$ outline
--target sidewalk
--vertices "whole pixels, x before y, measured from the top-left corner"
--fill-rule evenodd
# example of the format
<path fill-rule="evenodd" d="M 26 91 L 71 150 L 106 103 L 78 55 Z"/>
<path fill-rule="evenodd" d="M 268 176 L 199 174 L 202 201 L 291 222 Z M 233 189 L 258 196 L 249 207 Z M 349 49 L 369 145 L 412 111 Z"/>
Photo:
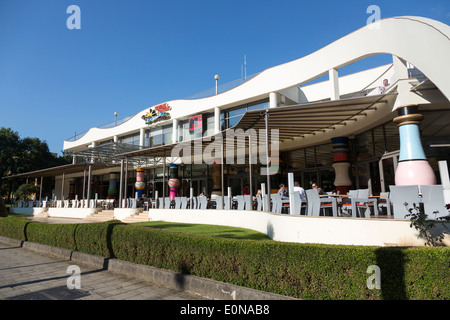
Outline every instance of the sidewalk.
<path fill-rule="evenodd" d="M 200 296 L 158 286 L 102 269 L 89 267 L 79 264 L 80 272 L 80 289 L 69 289 L 67 284 L 72 285 L 76 284 L 74 273 L 69 267 L 78 264 L 64 259 L 42 255 L 22 247 L 4 243 L 0 241 L 0 300 L 195 300 L 201 300 L 206 299 Z"/>
<path fill-rule="evenodd" d="M 25 241 L 18 240 L 0 236 L 0 300 L 10 300 L 14 299 L 29 300 L 135 300 L 262 300 L 297 300 L 288 297 L 213 280 L 119 260 L 106 258 L 71 250 Z M 70 285 L 77 284 L 78 280 L 80 284 L 79 288 L 69 289 Z M 75 273 L 79 274 L 78 278 Z"/>

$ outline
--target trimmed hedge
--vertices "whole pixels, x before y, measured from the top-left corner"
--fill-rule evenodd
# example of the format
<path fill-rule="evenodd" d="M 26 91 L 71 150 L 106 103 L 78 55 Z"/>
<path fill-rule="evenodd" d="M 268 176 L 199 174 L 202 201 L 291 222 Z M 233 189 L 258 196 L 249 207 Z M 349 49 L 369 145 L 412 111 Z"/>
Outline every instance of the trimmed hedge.
<path fill-rule="evenodd" d="M 450 248 L 442 247 L 435 248 L 423 247 L 404 248 L 400 247 L 376 247 L 285 243 L 273 241 L 260 241 L 225 239 L 191 235 L 124 224 L 119 221 L 111 221 L 104 223 L 69 225 L 51 225 L 28 222 L 24 225 L 24 219 L 0 218 L 0 235 L 16 238 L 12 235 L 26 235 L 25 240 L 43 242 L 93 254 L 176 271 L 294 297 L 308 299 L 450 299 Z M 366 282 L 372 274 L 367 272 L 367 268 L 372 265 L 377 265 L 381 271 L 381 289 L 368 290 Z"/>
<path fill-rule="evenodd" d="M 77 246 L 75 240 L 75 232 L 78 227 L 78 224 L 56 224 L 34 223 L 34 222 L 29 224 L 26 230 L 27 237 L 27 241 L 68 249 L 73 250 L 77 250 Z"/>
<path fill-rule="evenodd" d="M 13 216 L 6 217 L 0 217 L 0 235 L 3 236 L 20 240 L 25 241 L 27 240 L 26 231 L 28 225 L 32 222 L 21 217 Z"/>

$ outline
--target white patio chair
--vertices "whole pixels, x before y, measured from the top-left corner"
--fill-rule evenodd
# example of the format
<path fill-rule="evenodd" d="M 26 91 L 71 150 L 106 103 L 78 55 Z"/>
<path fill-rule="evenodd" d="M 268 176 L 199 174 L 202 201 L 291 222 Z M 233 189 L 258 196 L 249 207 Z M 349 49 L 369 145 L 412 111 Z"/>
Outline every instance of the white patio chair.
<path fill-rule="evenodd" d="M 219 210 L 222 210 L 224 206 L 223 205 L 223 200 L 222 196 L 216 196 L 214 199 L 216 204 L 215 208 Z"/>
<path fill-rule="evenodd" d="M 199 209 L 207 209 L 207 197 L 205 196 L 200 196 L 199 198 L 198 196 L 198 200 L 199 204 L 198 205 Z"/>
<path fill-rule="evenodd" d="M 448 215 L 448 212 L 445 206 L 445 203 L 443 191 L 443 185 L 421 185 L 420 188 L 422 196 L 422 200 L 425 212 L 430 219 L 442 217 Z"/>
<path fill-rule="evenodd" d="M 192 197 L 191 202 L 191 209 L 198 209 L 198 198 L 196 197 Z"/>
<path fill-rule="evenodd" d="M 246 211 L 247 210 L 253 210 L 253 206 L 252 197 L 251 195 L 244 195 L 243 197 Z"/>
<path fill-rule="evenodd" d="M 413 208 L 413 204 L 416 204 L 416 206 L 420 206 L 419 190 L 417 185 L 399 186 L 394 186 L 389 186 L 390 190 L 390 195 L 393 206 L 393 214 L 395 219 L 406 219 L 405 216 L 410 213 L 408 209 Z M 407 204 L 405 207 L 405 203 Z"/>
<path fill-rule="evenodd" d="M 281 196 L 277 193 L 273 194 L 271 194 L 272 203 L 272 207 L 271 212 L 274 213 L 281 213 L 282 209 L 282 207 Z"/>
<path fill-rule="evenodd" d="M 385 209 L 386 207 L 386 213 L 388 216 L 392 215 L 391 205 L 391 201 L 389 192 L 381 192 L 380 194 L 380 198 L 378 202 L 378 208 L 381 208 L 382 211 L 384 207 Z"/>
<path fill-rule="evenodd" d="M 225 210 L 229 210 L 231 209 L 230 204 L 230 200 L 228 196 L 225 196 L 223 197 L 224 201 L 224 208 Z"/>
<path fill-rule="evenodd" d="M 181 203 L 180 206 L 181 209 L 187 209 L 187 197 L 181 197 L 180 200 Z"/>
<path fill-rule="evenodd" d="M 290 208 L 290 213 L 296 215 L 301 215 L 302 211 L 302 209 L 305 209 L 306 211 L 306 203 L 301 199 L 299 190 L 292 193 L 292 195 L 295 199 L 294 204 L 294 208 Z"/>
<path fill-rule="evenodd" d="M 171 208 L 171 204 L 172 200 L 170 197 L 165 197 L 164 200 L 164 209 L 169 209 Z"/>
<path fill-rule="evenodd" d="M 258 211 L 262 211 L 262 196 L 260 195 L 256 197 L 257 205 L 257 206 L 256 210 Z"/>
<path fill-rule="evenodd" d="M 238 195 L 236 196 L 237 204 L 237 210 L 244 210 L 245 206 L 244 197 L 243 195 Z"/>
<path fill-rule="evenodd" d="M 376 198 L 369 198 L 369 189 L 360 189 L 356 190 L 350 190 L 349 193 L 350 196 L 346 202 L 341 205 L 348 210 L 350 209 L 353 217 L 362 217 L 360 209 L 365 209 L 363 212 L 365 218 L 370 218 L 370 207 L 373 206 L 375 215 L 378 215 L 377 202 Z"/>
<path fill-rule="evenodd" d="M 317 189 L 309 189 L 305 190 L 307 201 L 307 214 L 314 216 L 319 216 L 322 209 L 324 217 L 326 214 L 325 209 L 332 209 L 332 216 L 337 217 L 337 201 L 334 197 L 320 198 Z"/>
<path fill-rule="evenodd" d="M 174 200 L 175 204 L 174 202 L 174 209 L 181 209 L 181 198 L 179 197 L 175 197 Z"/>

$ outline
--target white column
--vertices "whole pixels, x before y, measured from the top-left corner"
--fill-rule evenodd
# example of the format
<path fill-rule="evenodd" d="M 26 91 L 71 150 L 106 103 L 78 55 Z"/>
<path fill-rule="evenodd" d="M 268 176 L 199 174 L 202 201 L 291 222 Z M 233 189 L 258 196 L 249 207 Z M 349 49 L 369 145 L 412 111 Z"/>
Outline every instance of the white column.
<path fill-rule="evenodd" d="M 143 147 L 144 146 L 145 136 L 145 128 L 140 128 L 140 138 L 139 143 L 140 147 Z"/>
<path fill-rule="evenodd" d="M 269 108 L 276 108 L 278 105 L 278 94 L 275 92 L 271 92 L 269 95 Z"/>
<path fill-rule="evenodd" d="M 118 141 L 118 136 L 116 135 L 114 135 L 113 140 L 116 144 Z"/>
<path fill-rule="evenodd" d="M 338 72 L 336 69 L 333 69 L 329 70 L 329 78 L 331 93 L 331 97 L 330 95 L 331 100 L 339 100 L 340 98 L 339 89 Z"/>
<path fill-rule="evenodd" d="M 177 119 L 173 119 L 173 123 L 172 136 L 172 143 L 178 143 L 178 121 Z"/>
<path fill-rule="evenodd" d="M 217 134 L 221 132 L 220 123 L 220 109 L 219 107 L 215 107 L 214 110 L 214 134 Z"/>

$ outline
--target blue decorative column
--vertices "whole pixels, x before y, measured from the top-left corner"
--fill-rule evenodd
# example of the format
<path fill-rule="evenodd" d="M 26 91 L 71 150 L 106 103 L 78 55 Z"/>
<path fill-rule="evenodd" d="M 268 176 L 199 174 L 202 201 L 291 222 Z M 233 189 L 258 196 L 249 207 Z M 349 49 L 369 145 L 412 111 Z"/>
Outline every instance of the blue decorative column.
<path fill-rule="evenodd" d="M 395 175 L 395 181 L 396 185 L 429 185 L 436 184 L 436 178 L 434 172 L 431 167 L 426 158 L 422 145 L 419 128 L 420 121 L 423 119 L 423 115 L 418 113 L 418 105 L 407 105 L 397 109 L 398 115 L 393 121 L 398 124 L 400 139 L 400 150 L 399 163 Z"/>

